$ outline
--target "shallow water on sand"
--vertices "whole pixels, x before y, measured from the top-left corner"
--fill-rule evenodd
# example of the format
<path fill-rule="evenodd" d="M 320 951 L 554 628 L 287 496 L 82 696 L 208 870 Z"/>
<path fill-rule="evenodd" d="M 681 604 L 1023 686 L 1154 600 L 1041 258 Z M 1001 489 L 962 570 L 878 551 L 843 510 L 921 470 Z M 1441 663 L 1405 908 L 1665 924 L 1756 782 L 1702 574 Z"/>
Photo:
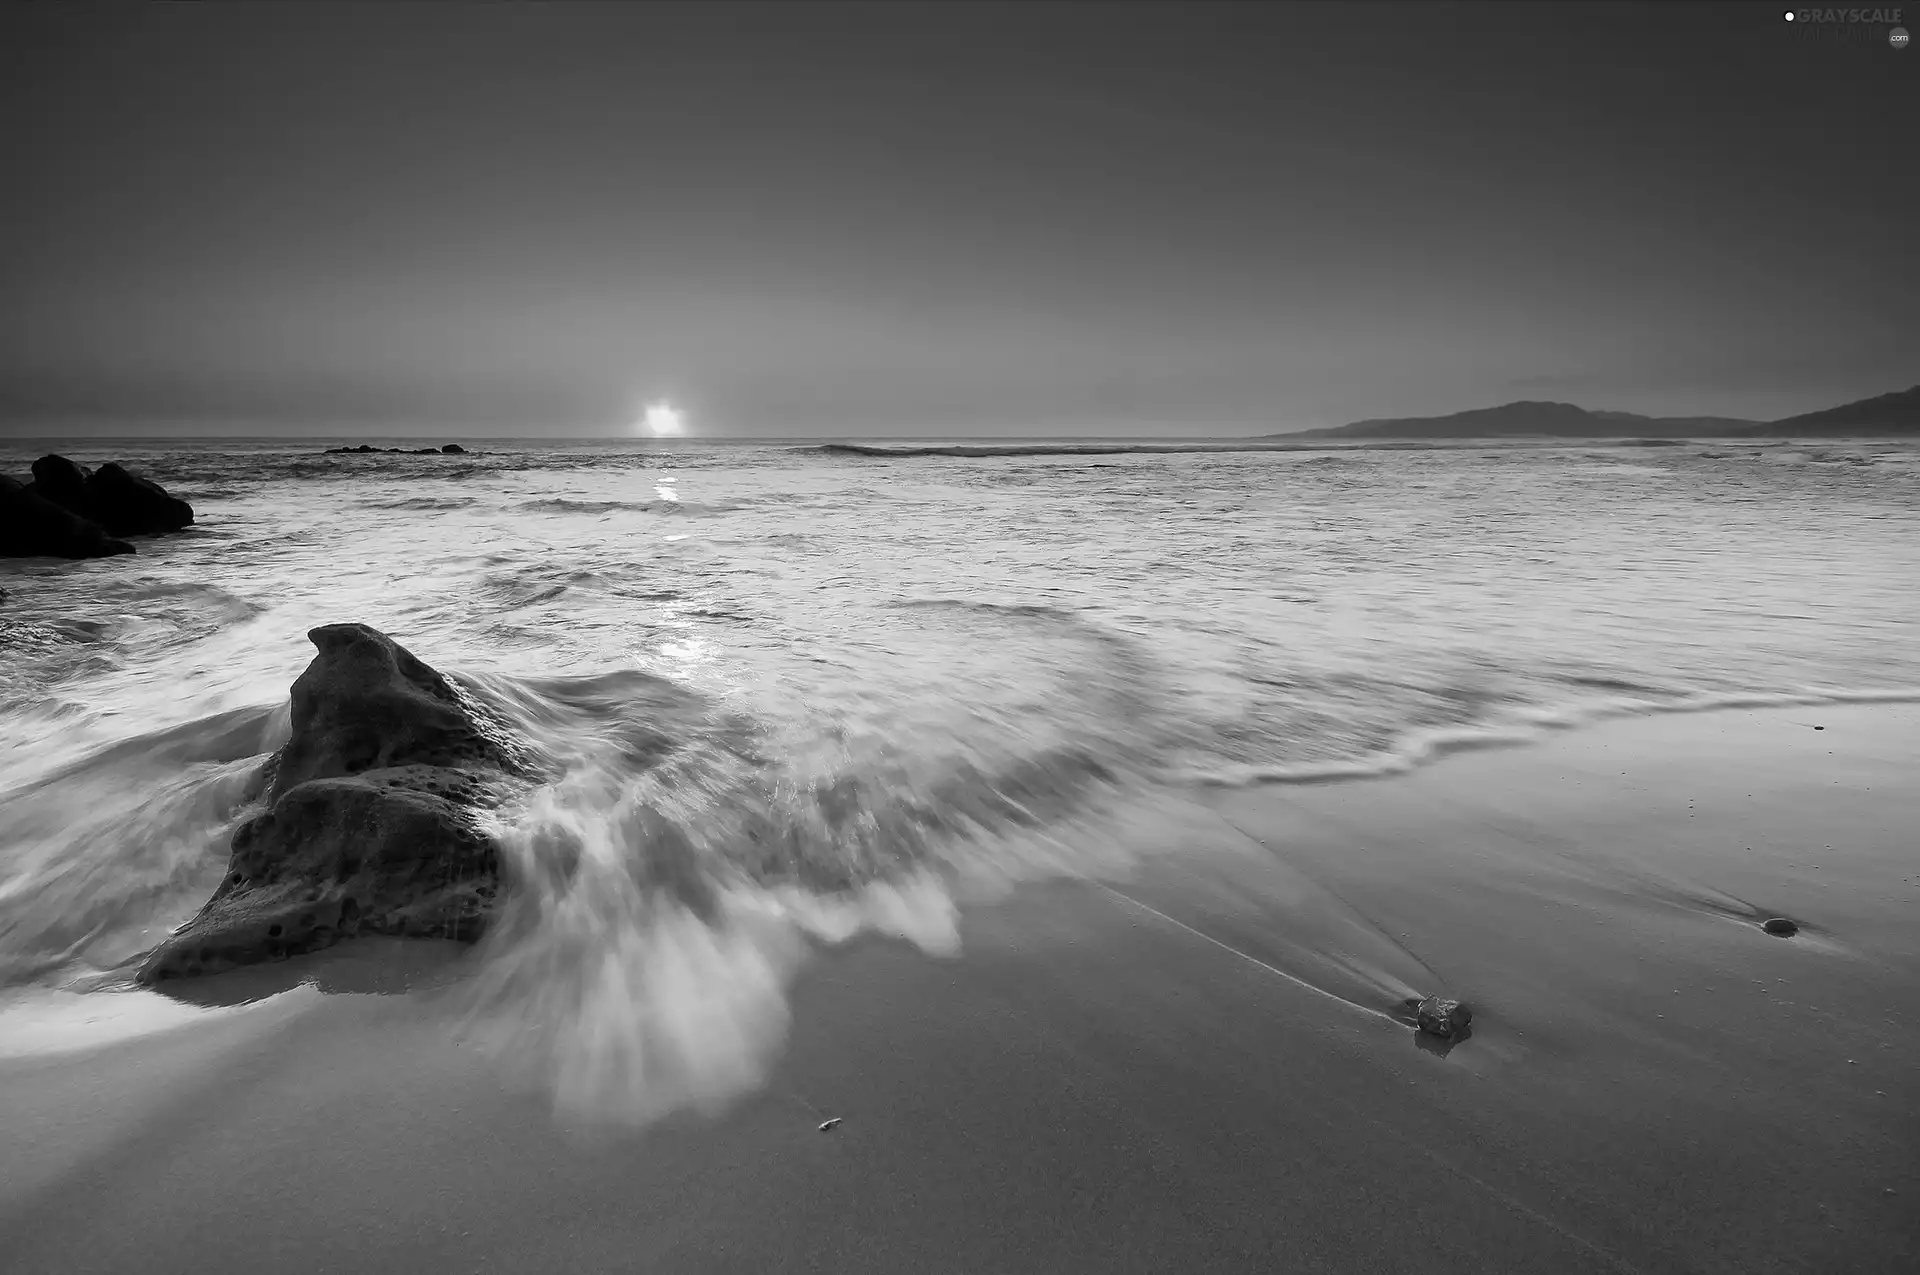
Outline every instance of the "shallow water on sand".
<path fill-rule="evenodd" d="M 784 1028 L 786 984 L 809 943 L 875 930 L 951 951 L 955 900 L 1026 876 L 1112 872 L 1193 785 L 1392 771 L 1446 747 L 1505 740 L 1605 713 L 1911 695 L 1920 681 L 1920 452 L 1908 445 L 1611 446 L 946 456 L 857 454 L 786 444 L 481 445 L 473 456 L 336 457 L 276 443 L 65 446 L 82 463 L 124 459 L 195 503 L 191 533 L 143 543 L 133 560 L 0 565 L 0 982 L 69 985 L 115 974 L 196 909 L 221 871 L 249 772 L 286 734 L 286 688 L 311 657 L 307 628 L 351 619 L 379 627 L 508 712 L 561 776 L 507 815 L 517 905 L 538 919 L 513 945 L 484 949 L 474 992 L 486 1020 L 544 1059 L 573 1094 L 618 1093 L 642 1109 L 748 1085 Z M 44 448 L 10 447 L 0 465 L 16 473 Z"/>

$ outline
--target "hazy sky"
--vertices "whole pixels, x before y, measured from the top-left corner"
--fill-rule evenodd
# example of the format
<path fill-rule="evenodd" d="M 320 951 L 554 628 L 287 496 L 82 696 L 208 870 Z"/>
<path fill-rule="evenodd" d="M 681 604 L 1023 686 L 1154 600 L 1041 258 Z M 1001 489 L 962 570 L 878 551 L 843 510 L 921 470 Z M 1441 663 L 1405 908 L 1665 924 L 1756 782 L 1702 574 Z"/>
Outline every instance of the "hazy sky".
<path fill-rule="evenodd" d="M 1550 397 L 1627 410 L 1778 417 L 1920 382 L 1920 289 L 1911 252 L 1920 215 L 1920 51 L 1891 49 L 1883 26 L 1844 33 L 1784 23 L 1780 3 L 1614 5 L 994 4 L 472 4 L 5 6 L 0 15 L 0 432 L 41 433 L 54 416 L 178 421 L 204 432 L 295 432 L 393 423 L 428 432 L 583 434 L 623 429 L 650 396 L 669 395 L 716 435 L 1247 433 Z"/>

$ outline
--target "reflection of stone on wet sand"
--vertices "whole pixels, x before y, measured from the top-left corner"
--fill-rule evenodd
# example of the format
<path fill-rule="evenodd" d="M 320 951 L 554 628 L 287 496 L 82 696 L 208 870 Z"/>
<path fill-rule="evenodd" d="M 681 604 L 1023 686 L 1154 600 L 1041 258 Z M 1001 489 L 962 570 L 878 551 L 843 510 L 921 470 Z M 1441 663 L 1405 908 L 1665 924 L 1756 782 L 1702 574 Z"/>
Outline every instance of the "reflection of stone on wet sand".
<path fill-rule="evenodd" d="M 1422 1051 L 1444 1058 L 1455 1048 L 1469 1040 L 1473 1033 L 1469 1025 L 1460 1029 L 1452 1037 L 1444 1038 L 1423 1031 L 1415 1031 L 1412 1035 L 1416 1047 Z"/>
<path fill-rule="evenodd" d="M 263 965 L 251 965 L 193 979 L 173 979 L 154 984 L 153 991 L 176 1002 L 205 1007 L 240 1006 L 305 986 L 323 994 L 397 996 L 440 989 L 459 981 L 467 967 L 468 945 L 452 941 L 368 937 L 350 940 L 324 952 Z"/>

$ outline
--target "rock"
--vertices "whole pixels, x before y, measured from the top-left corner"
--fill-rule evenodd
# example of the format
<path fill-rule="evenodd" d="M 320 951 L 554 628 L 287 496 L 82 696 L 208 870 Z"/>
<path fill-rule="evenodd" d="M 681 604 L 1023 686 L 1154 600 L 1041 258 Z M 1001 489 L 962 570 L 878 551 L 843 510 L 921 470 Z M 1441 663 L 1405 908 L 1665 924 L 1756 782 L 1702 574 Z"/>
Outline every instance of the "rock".
<path fill-rule="evenodd" d="M 80 516 L 91 518 L 87 488 L 92 471 L 62 456 L 49 454 L 32 463 L 33 486 L 39 495 Z"/>
<path fill-rule="evenodd" d="M 97 472 L 89 470 L 64 457 L 50 454 L 33 462 L 34 492 L 79 517 L 97 523 L 113 536 L 159 534 L 181 530 L 194 522 L 191 506 L 148 479 L 133 475 L 116 463 L 104 464 Z"/>
<path fill-rule="evenodd" d="M 1443 1039 L 1452 1039 L 1464 1033 L 1472 1020 L 1471 1009 L 1459 1002 L 1434 995 L 1421 1000 L 1416 1011 L 1416 1024 L 1419 1031 Z"/>
<path fill-rule="evenodd" d="M 490 920 L 499 887 L 500 857 L 478 816 L 536 771 L 529 752 L 487 708 L 389 638 L 368 626 L 338 623 L 308 633 L 319 653 L 291 688 L 291 737 L 255 777 L 267 809 L 235 830 L 225 877 L 203 910 L 151 954 L 137 977 L 143 983 L 206 973 L 316 950 L 356 933 L 475 940 Z"/>
<path fill-rule="evenodd" d="M 194 522 L 193 510 L 187 501 L 173 496 L 157 483 L 129 472 L 118 464 L 109 462 L 95 471 L 86 484 L 91 516 L 111 533 L 117 535 L 162 534 L 182 530 Z"/>
<path fill-rule="evenodd" d="M 408 449 L 396 447 L 378 448 L 368 444 L 355 446 L 345 446 L 325 449 L 325 454 L 357 455 L 370 454 L 401 454 L 424 455 L 463 454 L 465 449 L 456 444 L 450 444 L 445 446 Z"/>
<path fill-rule="evenodd" d="M 76 514 L 8 476 L 0 475 L 0 557 L 27 557 L 42 556 L 75 559 L 94 558 L 135 553 L 133 545 L 111 537 L 97 524 Z"/>
<path fill-rule="evenodd" d="M 1790 937 L 1798 933 L 1798 927 L 1796 923 L 1789 919 L 1776 917 L 1766 920 L 1761 928 L 1769 934 L 1780 937 Z"/>

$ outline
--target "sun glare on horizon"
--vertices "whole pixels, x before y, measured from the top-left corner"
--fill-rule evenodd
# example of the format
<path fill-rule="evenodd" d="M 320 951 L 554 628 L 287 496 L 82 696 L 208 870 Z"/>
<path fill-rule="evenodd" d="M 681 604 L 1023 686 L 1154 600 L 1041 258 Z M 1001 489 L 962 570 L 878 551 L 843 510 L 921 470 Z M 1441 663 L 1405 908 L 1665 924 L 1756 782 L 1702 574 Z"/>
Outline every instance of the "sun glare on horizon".
<path fill-rule="evenodd" d="M 668 402 L 660 401 L 648 405 L 645 409 L 641 423 L 643 429 L 655 437 L 677 437 L 685 432 L 685 418 L 683 413 Z"/>

